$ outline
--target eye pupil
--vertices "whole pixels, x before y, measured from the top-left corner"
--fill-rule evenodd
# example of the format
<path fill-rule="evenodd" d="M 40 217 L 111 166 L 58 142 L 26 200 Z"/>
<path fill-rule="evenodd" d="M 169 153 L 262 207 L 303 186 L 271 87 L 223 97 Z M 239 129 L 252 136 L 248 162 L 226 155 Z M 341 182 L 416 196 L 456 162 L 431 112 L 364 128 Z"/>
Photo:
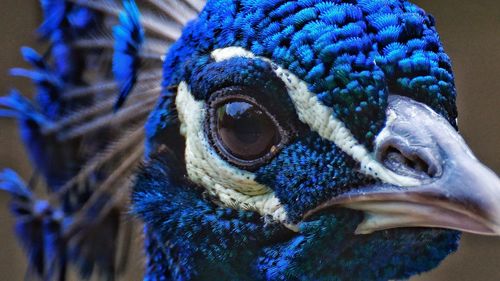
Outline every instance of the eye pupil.
<path fill-rule="evenodd" d="M 249 161 L 257 159 L 264 156 L 272 150 L 274 146 L 278 145 L 280 141 L 279 133 L 272 119 L 256 105 L 243 101 L 231 101 L 224 104 L 217 109 L 217 121 L 216 125 L 218 138 L 224 148 L 235 157 L 240 159 Z"/>

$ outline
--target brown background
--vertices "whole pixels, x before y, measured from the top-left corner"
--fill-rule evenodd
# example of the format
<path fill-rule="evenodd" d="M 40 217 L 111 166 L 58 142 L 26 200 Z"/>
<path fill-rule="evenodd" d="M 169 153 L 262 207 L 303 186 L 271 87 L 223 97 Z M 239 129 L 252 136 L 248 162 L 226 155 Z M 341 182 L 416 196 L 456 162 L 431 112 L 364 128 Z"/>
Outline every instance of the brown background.
<path fill-rule="evenodd" d="M 459 126 L 462 134 L 478 157 L 498 174 L 500 170 L 500 92 L 500 4 L 499 0 L 480 0 L 468 1 L 446 0 L 415 0 L 418 4 L 436 17 L 438 29 L 447 50 L 453 61 L 459 95 L 458 103 L 459 111 Z M 26 81 L 9 78 L 6 73 L 10 67 L 22 65 L 18 50 L 21 45 L 35 45 L 34 30 L 40 18 L 38 7 L 35 0 L 0 0 L 0 94 L 4 94 L 10 87 L 17 87 L 28 93 L 32 90 Z M 471 235 L 464 235 L 460 250 L 448 258 L 438 269 L 411 280 L 470 281 L 500 281 L 500 238 L 482 237 Z M 12 233 L 13 224 L 7 209 L 7 196 L 0 193 L 0 280 L 22 280 L 25 267 L 25 260 Z M 30 175 L 31 169 L 19 140 L 14 122 L 0 120 L 0 168 L 9 167 L 13 168 L 26 178 Z M 136 273 L 134 278 L 122 278 L 126 280 L 136 279 L 140 270 L 140 261 L 134 260 L 131 271 Z"/>

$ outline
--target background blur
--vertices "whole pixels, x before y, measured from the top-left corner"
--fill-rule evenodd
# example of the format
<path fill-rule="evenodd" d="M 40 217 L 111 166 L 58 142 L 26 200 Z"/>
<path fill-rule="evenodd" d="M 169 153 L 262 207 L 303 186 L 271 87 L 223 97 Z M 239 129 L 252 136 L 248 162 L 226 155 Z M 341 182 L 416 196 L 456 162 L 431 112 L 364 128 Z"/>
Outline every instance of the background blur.
<path fill-rule="evenodd" d="M 419 5 L 434 15 L 437 21 L 437 26 L 446 49 L 453 61 L 458 91 L 459 125 L 462 134 L 478 158 L 498 174 L 500 173 L 500 98 L 500 63 L 500 0 L 476 0 L 472 1 L 444 0 L 413 0 Z M 24 66 L 18 51 L 21 45 L 37 46 L 34 29 L 41 20 L 37 0 L 0 0 L 0 95 L 7 93 L 8 89 L 15 87 L 20 89 L 25 93 L 30 93 L 31 87 L 25 80 L 9 78 L 7 74 L 8 69 L 14 66 Z M 464 235 L 459 251 L 445 260 L 441 266 L 434 271 L 412 279 L 412 281 L 500 281 L 500 238 L 482 237 L 471 235 Z M 26 264 L 24 256 L 13 235 L 13 223 L 7 208 L 8 197 L 0 192 L 0 280 L 22 280 Z M 25 178 L 29 178 L 32 171 L 20 141 L 14 121 L 0 120 L 0 169 L 10 167 L 16 170 Z M 136 257 L 130 266 L 134 277 L 122 278 L 126 280 L 136 280 L 142 271 L 141 262 Z"/>

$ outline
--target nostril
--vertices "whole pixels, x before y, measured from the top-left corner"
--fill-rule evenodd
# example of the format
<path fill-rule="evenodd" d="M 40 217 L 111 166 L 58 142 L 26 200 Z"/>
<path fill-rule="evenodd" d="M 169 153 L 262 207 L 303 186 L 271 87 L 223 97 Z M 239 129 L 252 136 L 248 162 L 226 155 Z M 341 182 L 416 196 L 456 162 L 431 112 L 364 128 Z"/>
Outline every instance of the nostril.
<path fill-rule="evenodd" d="M 426 159 L 410 149 L 404 150 L 394 146 L 389 145 L 379 154 L 381 157 L 380 161 L 389 169 L 399 174 L 423 179 L 427 178 L 431 178 L 436 176 L 438 170 L 435 164 L 430 161 L 430 159 Z"/>
<path fill-rule="evenodd" d="M 409 168 L 409 169 L 414 170 L 419 172 L 423 172 L 427 173 L 429 170 L 429 165 L 423 160 L 419 157 L 414 155 L 409 156 L 405 156 L 401 151 L 394 147 L 389 147 L 386 153 L 386 161 L 397 162 Z"/>

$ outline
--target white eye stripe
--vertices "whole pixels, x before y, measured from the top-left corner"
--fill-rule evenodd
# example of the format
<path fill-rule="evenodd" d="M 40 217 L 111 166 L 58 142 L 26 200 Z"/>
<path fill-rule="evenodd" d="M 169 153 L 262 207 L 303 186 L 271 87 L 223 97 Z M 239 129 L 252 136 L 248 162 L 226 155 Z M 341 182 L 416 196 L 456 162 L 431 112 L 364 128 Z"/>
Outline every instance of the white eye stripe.
<path fill-rule="evenodd" d="M 402 186 L 413 186 L 420 183 L 415 179 L 399 175 L 389 170 L 379 163 L 369 151 L 355 139 L 350 130 L 346 128 L 344 123 L 334 117 L 333 113 L 331 108 L 321 104 L 316 95 L 309 91 L 307 84 L 289 71 L 278 66 L 268 59 L 263 57 L 257 57 L 252 53 L 240 47 L 228 47 L 215 50 L 211 53 L 212 58 L 218 62 L 226 60 L 235 57 L 258 58 L 271 64 L 276 74 L 286 85 L 288 93 L 294 104 L 300 120 L 309 126 L 311 130 L 316 132 L 323 138 L 333 142 L 336 146 L 349 155 L 360 164 L 361 170 L 365 174 L 370 175 L 383 181 L 383 182 Z"/>
<path fill-rule="evenodd" d="M 186 83 L 182 82 L 179 86 L 178 94 L 176 100 L 176 105 L 179 112 L 179 118 L 183 127 L 182 131 L 186 139 L 186 161 L 190 167 L 192 172 L 204 170 L 208 176 L 212 176 L 215 180 L 209 185 L 219 184 L 243 193 L 250 195 L 259 195 L 269 193 L 269 188 L 256 183 L 254 179 L 255 175 L 249 172 L 235 168 L 222 159 L 210 146 L 203 129 L 206 112 L 204 101 L 196 101 L 190 93 Z M 237 184 L 230 186 L 229 183 Z"/>
<path fill-rule="evenodd" d="M 285 223 L 287 215 L 283 207 L 270 188 L 255 181 L 255 174 L 237 168 L 224 161 L 211 147 L 208 141 L 203 128 L 207 110 L 204 102 L 195 100 L 189 90 L 186 81 L 179 84 L 176 100 L 176 106 L 181 124 L 181 134 L 185 136 L 186 140 L 186 148 L 185 152 L 186 168 L 188 176 L 191 181 L 204 187 L 213 196 L 217 198 L 224 206 L 239 209 L 255 211 L 264 216 L 269 215 L 275 220 Z"/>

